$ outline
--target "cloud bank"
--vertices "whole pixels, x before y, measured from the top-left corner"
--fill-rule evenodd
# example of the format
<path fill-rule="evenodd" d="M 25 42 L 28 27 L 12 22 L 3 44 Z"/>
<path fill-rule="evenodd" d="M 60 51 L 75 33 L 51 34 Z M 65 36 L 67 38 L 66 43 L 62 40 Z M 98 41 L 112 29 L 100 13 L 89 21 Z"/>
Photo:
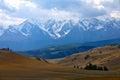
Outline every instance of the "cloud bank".
<path fill-rule="evenodd" d="M 23 22 L 24 20 L 29 19 L 33 19 L 40 20 L 45 21 L 43 20 L 51 19 L 51 18 L 59 20 L 60 19 L 70 19 L 87 18 L 103 16 L 107 16 L 116 18 L 120 18 L 120 0 L 0 0 L 0 25 L 5 26 L 6 28 L 10 25 L 15 24 L 19 24 Z"/>

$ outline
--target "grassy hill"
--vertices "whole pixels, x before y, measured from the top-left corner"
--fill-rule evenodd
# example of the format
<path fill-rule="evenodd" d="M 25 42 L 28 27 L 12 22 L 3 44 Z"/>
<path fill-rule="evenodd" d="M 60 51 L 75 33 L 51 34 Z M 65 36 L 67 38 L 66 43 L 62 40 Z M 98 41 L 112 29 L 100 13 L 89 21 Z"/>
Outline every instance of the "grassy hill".
<path fill-rule="evenodd" d="M 95 64 L 99 66 L 106 66 L 110 69 L 108 70 L 113 70 L 120 71 L 120 45 L 116 44 L 111 45 L 113 44 L 109 45 L 108 45 L 96 48 L 91 49 L 85 52 L 80 53 L 71 55 L 64 58 L 59 59 L 55 60 L 52 60 L 52 62 L 63 65 L 72 67 L 76 65 L 76 66 L 80 66 L 78 67 L 83 68 L 90 62 L 93 64 Z"/>
<path fill-rule="evenodd" d="M 32 58 L 24 56 L 23 56 L 17 53 L 13 52 L 10 50 L 0 50 L 0 70 L 3 69 L 1 70 L 8 69 L 8 70 L 11 69 L 9 70 L 15 69 L 13 70 L 18 69 L 23 69 L 24 70 L 25 69 L 26 70 L 34 67 L 37 68 L 37 65 L 43 65 L 48 66 L 49 64 L 46 60 L 42 59 L 39 58 L 39 59 L 34 58 L 30 57 Z"/>
<path fill-rule="evenodd" d="M 40 58 L 26 57 L 14 52 L 10 50 L 0 50 L 0 80 L 82 80 L 80 79 L 85 80 L 102 80 L 100 79 L 105 80 L 119 80 L 120 78 L 120 72 L 114 71 L 89 71 L 77 69 L 67 67 L 58 65 L 57 64 L 53 64 L 45 60 Z"/>

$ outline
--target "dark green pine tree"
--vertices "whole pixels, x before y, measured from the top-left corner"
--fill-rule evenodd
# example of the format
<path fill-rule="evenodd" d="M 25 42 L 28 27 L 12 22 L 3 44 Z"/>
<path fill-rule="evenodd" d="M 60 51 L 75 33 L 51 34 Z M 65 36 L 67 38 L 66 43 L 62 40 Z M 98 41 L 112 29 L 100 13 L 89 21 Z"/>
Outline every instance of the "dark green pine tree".
<path fill-rule="evenodd" d="M 104 71 L 108 71 L 108 68 L 105 66 L 103 67 Z"/>

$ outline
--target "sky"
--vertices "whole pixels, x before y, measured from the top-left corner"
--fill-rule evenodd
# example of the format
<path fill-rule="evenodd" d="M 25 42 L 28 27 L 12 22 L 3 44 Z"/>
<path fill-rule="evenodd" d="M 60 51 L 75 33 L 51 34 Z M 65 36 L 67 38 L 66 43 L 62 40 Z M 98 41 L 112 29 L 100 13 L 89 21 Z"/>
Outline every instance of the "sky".
<path fill-rule="evenodd" d="M 19 24 L 28 19 L 32 19 L 44 21 L 50 19 L 62 20 L 67 19 L 72 19 L 76 20 L 82 18 L 87 18 L 98 17 L 105 16 L 117 18 L 120 18 L 120 0 L 0 0 L 0 26 L 4 26 L 4 28 L 6 28 L 10 25 L 15 25 Z"/>

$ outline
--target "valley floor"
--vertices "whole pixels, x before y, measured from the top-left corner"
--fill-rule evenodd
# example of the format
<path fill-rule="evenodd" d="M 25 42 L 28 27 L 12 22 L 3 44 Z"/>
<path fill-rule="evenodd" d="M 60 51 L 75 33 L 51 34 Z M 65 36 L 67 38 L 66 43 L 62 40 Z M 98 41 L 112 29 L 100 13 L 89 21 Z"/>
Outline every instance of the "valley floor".
<path fill-rule="evenodd" d="M 63 70 L 61 69 L 60 71 L 59 67 L 57 71 L 57 69 L 55 70 L 0 70 L 0 80 L 120 80 L 120 72 L 111 72 L 95 71 L 84 71 L 72 70 L 66 69 L 68 70 Z"/>
<path fill-rule="evenodd" d="M 33 58 L 23 56 L 11 51 L 5 50 L 0 50 L 0 80 L 120 80 L 120 71 L 91 71 L 83 70 L 72 68 L 65 66 L 61 66 L 57 64 L 54 64 L 50 63 L 43 59 Z"/>

